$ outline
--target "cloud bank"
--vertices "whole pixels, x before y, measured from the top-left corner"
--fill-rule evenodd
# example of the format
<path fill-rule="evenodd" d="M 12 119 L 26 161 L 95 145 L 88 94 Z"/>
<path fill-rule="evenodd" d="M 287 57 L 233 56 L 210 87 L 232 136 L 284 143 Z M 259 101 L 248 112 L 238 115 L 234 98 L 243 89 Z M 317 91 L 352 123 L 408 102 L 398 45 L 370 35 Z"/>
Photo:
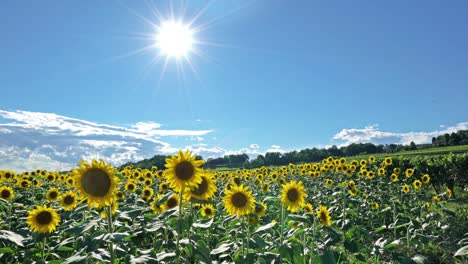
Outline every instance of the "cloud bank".
<path fill-rule="evenodd" d="M 363 143 L 386 144 L 393 144 L 391 143 L 408 145 L 412 142 L 419 144 L 431 143 L 433 137 L 462 130 L 468 130 L 468 122 L 463 122 L 455 125 L 447 127 L 445 126 L 439 126 L 444 129 L 428 132 L 414 132 L 400 133 L 381 131 L 377 124 L 368 126 L 362 129 L 350 128 L 352 129 L 343 129 L 333 137 L 334 140 L 338 140 L 342 142 L 339 146 L 345 146 L 354 143 Z"/>

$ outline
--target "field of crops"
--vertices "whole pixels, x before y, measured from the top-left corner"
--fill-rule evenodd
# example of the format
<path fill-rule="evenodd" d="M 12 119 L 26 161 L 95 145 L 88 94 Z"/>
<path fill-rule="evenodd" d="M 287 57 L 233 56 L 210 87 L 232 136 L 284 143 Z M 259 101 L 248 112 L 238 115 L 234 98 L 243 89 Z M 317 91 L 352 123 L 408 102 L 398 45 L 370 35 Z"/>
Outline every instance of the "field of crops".
<path fill-rule="evenodd" d="M 91 263 L 100 262 L 123 263 L 466 263 L 468 259 L 468 210 L 463 206 L 448 209 L 446 204 L 455 202 L 453 195 L 464 196 L 465 190 L 457 187 L 456 191 L 439 184 L 436 189 L 432 183 L 435 178 L 420 167 L 411 167 L 390 157 L 367 157 L 362 159 L 328 158 L 318 163 L 296 164 L 276 168 L 240 169 L 233 171 L 205 171 L 200 168 L 203 162 L 190 153 L 181 151 L 176 155 L 166 160 L 166 168 L 141 169 L 129 167 L 119 170 L 101 161 L 81 161 L 75 170 L 67 173 L 49 172 L 40 169 L 19 174 L 4 170 L 0 171 L 0 263 Z"/>

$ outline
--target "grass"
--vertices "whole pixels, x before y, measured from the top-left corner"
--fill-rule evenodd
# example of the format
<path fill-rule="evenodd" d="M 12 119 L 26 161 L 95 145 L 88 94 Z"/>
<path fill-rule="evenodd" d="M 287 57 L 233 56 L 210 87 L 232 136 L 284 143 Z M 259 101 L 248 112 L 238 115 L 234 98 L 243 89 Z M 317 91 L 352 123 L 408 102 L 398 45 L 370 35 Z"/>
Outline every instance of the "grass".
<path fill-rule="evenodd" d="M 393 153 L 384 153 L 372 154 L 377 158 L 381 158 L 397 156 L 409 157 L 421 155 L 419 156 L 432 156 L 443 155 L 452 153 L 456 154 L 457 153 L 468 153 L 468 145 L 462 145 L 460 146 L 454 146 L 442 147 L 432 148 L 417 150 L 408 151 L 404 151 Z M 359 155 L 355 156 L 347 157 L 347 159 L 366 159 L 369 157 L 369 153 L 364 155 Z"/>

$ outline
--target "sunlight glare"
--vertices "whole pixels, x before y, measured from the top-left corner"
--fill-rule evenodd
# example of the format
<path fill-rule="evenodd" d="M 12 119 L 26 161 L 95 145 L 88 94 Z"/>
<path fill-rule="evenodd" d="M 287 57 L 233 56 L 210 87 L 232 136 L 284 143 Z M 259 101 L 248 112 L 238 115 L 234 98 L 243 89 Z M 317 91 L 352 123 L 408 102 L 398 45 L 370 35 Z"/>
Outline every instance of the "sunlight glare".
<path fill-rule="evenodd" d="M 161 23 L 162 24 L 158 27 L 158 31 L 156 37 L 156 47 L 160 49 L 160 53 L 168 57 L 173 57 L 177 59 L 181 57 L 187 57 L 192 48 L 194 42 L 193 35 L 193 30 L 186 24 L 172 20 L 168 20 Z"/>

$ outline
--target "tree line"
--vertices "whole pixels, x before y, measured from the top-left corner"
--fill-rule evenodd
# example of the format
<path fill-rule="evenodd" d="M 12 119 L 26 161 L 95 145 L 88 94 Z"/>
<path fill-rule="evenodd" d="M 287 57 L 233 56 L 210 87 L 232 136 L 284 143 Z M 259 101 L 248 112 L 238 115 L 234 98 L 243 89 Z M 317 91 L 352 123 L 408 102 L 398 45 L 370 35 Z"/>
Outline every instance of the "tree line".
<path fill-rule="evenodd" d="M 268 152 L 263 155 L 259 155 L 252 160 L 247 154 L 233 154 L 215 158 L 208 158 L 205 163 L 204 167 L 212 169 L 220 167 L 237 168 L 241 167 L 248 168 L 255 168 L 272 165 L 277 166 L 286 165 L 290 163 L 301 163 L 318 162 L 330 156 L 335 157 L 346 157 L 360 155 L 368 155 L 382 153 L 393 153 L 397 152 L 447 146 L 468 145 L 468 130 L 461 130 L 455 133 L 447 134 L 432 138 L 432 144 L 416 144 L 413 142 L 407 145 L 397 144 L 377 145 L 370 143 L 354 143 L 347 146 L 338 147 L 334 145 L 329 148 L 308 148 L 297 151 L 296 150 L 282 153 L 278 152 Z M 156 155 L 151 158 L 134 163 L 130 162 L 121 166 L 121 168 L 130 165 L 136 167 L 150 169 L 155 166 L 159 169 L 164 169 L 165 159 L 171 156 L 161 155 Z M 203 156 L 197 156 L 197 159 L 203 159 Z"/>

